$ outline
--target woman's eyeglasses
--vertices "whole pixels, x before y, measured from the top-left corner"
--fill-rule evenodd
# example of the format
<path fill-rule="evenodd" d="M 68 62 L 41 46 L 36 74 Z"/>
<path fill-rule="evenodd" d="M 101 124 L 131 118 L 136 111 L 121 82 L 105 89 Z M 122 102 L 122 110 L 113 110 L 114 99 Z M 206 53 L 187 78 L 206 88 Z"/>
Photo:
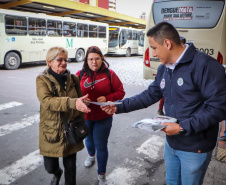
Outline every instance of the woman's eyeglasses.
<path fill-rule="evenodd" d="M 60 58 L 56 58 L 53 60 L 55 60 L 61 63 L 61 62 L 65 61 L 67 63 L 71 61 L 68 59 Z"/>
<path fill-rule="evenodd" d="M 101 59 L 101 57 L 96 57 L 98 58 L 90 58 L 87 60 L 93 62 L 95 60 L 96 61 L 100 61 Z"/>

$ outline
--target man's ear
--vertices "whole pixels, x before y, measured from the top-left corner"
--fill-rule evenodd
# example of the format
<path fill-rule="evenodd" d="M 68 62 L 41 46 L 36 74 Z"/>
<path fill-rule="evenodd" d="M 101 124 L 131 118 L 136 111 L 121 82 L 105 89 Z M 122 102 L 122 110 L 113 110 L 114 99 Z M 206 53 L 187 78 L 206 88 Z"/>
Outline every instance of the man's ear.
<path fill-rule="evenodd" d="M 170 50 L 172 46 L 172 44 L 170 40 L 169 39 L 165 39 L 163 45 L 164 43 L 164 47 L 165 45 L 169 51 Z"/>

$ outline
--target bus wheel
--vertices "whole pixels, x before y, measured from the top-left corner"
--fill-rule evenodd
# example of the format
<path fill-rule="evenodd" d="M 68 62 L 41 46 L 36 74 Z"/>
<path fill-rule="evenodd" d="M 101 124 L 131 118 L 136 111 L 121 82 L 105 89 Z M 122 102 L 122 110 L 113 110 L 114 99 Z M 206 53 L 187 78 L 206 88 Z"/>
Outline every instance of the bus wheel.
<path fill-rule="evenodd" d="M 130 57 L 131 55 L 131 49 L 129 48 L 127 48 L 126 53 L 126 57 Z"/>
<path fill-rule="evenodd" d="M 17 53 L 13 52 L 10 52 L 6 54 L 4 61 L 4 68 L 9 70 L 13 70 L 17 69 L 20 65 L 21 61 L 20 57 Z"/>
<path fill-rule="evenodd" d="M 76 53 L 76 54 L 75 58 L 77 62 L 82 62 L 84 60 L 85 54 L 83 50 L 82 49 L 78 49 Z"/>

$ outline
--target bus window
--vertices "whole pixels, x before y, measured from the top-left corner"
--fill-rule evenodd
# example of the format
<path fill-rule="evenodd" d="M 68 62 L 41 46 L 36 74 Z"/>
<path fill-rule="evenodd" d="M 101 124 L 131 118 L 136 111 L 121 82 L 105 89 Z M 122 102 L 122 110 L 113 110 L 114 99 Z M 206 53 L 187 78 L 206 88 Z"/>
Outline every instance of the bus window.
<path fill-rule="evenodd" d="M 26 35 L 27 33 L 27 21 L 26 17 L 13 16 L 7 15 L 5 17 L 5 26 L 6 34 L 11 35 Z"/>
<path fill-rule="evenodd" d="M 126 44 L 127 40 L 127 34 L 128 36 L 127 31 L 128 30 L 123 29 L 120 34 L 120 40 L 119 38 L 120 42 L 119 45 L 120 47 Z M 132 30 L 131 32 L 131 39 L 132 37 Z"/>
<path fill-rule="evenodd" d="M 75 38 L 76 34 L 76 23 L 70 22 L 63 22 L 63 35 L 69 37 L 74 36 Z"/>
<path fill-rule="evenodd" d="M 132 35 L 133 36 L 132 39 L 134 40 L 138 40 L 137 33 L 137 31 L 133 30 Z"/>
<path fill-rule="evenodd" d="M 42 36 L 46 35 L 46 21 L 44 19 L 30 18 L 28 20 L 28 26 L 29 24 L 28 30 L 28 34 L 31 35 L 44 35 Z"/>
<path fill-rule="evenodd" d="M 87 24 L 83 24 L 79 23 L 78 25 L 77 23 L 77 36 L 80 37 L 88 37 L 88 25 Z"/>
<path fill-rule="evenodd" d="M 89 25 L 89 37 L 97 37 L 97 25 Z"/>
<path fill-rule="evenodd" d="M 62 23 L 61 21 L 47 20 L 48 30 L 48 35 L 51 36 L 62 36 Z"/>
<path fill-rule="evenodd" d="M 127 40 L 132 40 L 132 30 L 127 30 L 128 34 L 127 35 Z"/>
<path fill-rule="evenodd" d="M 106 27 L 104 26 L 98 26 L 98 37 L 101 38 L 106 38 Z"/>

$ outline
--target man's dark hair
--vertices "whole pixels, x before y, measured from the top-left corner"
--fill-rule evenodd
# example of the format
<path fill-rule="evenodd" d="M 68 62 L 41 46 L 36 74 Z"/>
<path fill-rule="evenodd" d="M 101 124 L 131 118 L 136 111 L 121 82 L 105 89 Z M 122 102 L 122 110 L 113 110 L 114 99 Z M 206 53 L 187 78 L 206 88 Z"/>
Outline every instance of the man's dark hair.
<path fill-rule="evenodd" d="M 181 43 L 179 35 L 177 31 L 174 26 L 169 23 L 165 22 L 161 22 L 159 23 L 150 29 L 149 30 L 147 33 L 148 38 L 149 37 L 152 37 L 158 44 L 162 45 L 165 39 L 168 39 L 175 43 L 179 45 L 181 45 Z"/>

